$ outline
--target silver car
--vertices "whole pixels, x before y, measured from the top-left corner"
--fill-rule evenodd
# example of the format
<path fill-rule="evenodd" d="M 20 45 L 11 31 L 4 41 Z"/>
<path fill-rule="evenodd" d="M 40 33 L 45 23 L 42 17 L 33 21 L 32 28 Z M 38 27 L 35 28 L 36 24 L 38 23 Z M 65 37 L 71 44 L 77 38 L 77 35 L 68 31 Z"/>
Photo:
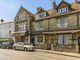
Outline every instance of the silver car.
<path fill-rule="evenodd" d="M 13 47 L 16 51 L 16 49 L 21 50 L 30 51 L 34 51 L 34 46 L 27 44 L 23 42 L 18 42 L 14 44 L 13 43 Z"/>

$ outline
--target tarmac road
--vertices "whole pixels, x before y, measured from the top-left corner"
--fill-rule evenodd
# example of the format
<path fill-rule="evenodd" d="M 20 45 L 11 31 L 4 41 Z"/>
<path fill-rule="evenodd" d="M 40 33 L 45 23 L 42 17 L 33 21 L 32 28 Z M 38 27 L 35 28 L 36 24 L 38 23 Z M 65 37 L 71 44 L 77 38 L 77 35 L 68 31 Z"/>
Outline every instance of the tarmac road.
<path fill-rule="evenodd" d="M 16 50 L 15 52 L 15 50 L 1 49 L 0 50 L 0 60 L 80 60 L 80 58 L 78 58 L 66 56 L 53 54 L 41 52 L 30 52 L 20 51 Z"/>

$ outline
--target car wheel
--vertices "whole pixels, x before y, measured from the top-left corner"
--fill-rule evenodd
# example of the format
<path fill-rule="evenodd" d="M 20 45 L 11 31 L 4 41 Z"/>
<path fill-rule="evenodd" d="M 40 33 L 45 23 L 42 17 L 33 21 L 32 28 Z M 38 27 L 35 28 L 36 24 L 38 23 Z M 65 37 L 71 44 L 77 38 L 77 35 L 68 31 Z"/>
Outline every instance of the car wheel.
<path fill-rule="evenodd" d="M 27 48 L 24 48 L 24 51 L 27 51 Z"/>

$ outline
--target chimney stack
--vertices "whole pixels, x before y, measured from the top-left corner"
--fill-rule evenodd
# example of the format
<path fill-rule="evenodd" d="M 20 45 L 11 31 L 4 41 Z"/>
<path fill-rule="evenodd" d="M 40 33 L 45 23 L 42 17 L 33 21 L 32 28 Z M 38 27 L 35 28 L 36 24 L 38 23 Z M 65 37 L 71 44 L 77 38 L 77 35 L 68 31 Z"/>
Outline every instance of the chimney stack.
<path fill-rule="evenodd" d="M 56 2 L 55 1 L 55 0 L 53 2 L 53 8 L 54 10 L 57 6 Z"/>
<path fill-rule="evenodd" d="M 77 4 L 78 2 L 78 0 L 74 0 L 74 3 Z"/>
<path fill-rule="evenodd" d="M 1 19 L 1 22 L 4 22 L 4 19 Z"/>

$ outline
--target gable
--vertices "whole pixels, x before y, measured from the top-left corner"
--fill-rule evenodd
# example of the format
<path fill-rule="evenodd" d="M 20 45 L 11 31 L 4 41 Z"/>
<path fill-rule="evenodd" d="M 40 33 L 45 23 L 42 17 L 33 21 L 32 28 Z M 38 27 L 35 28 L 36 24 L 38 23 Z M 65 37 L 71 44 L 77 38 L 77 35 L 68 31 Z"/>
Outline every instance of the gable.
<path fill-rule="evenodd" d="M 56 9 L 66 7 L 70 7 L 70 4 L 64 1 L 62 1 L 57 7 Z"/>
<path fill-rule="evenodd" d="M 21 6 L 17 14 L 17 15 L 21 13 L 25 13 L 23 12 L 28 13 L 28 11 L 24 8 Z"/>
<path fill-rule="evenodd" d="M 34 18 L 34 15 L 30 12 L 21 6 L 18 12 L 15 17 L 15 19 L 20 17 L 18 16 L 23 14 L 24 15 L 25 14 L 27 18 L 28 15 L 33 18 Z"/>
<path fill-rule="evenodd" d="M 37 9 L 37 14 L 40 13 L 44 12 L 46 11 L 42 8 L 40 7 L 38 8 Z"/>

